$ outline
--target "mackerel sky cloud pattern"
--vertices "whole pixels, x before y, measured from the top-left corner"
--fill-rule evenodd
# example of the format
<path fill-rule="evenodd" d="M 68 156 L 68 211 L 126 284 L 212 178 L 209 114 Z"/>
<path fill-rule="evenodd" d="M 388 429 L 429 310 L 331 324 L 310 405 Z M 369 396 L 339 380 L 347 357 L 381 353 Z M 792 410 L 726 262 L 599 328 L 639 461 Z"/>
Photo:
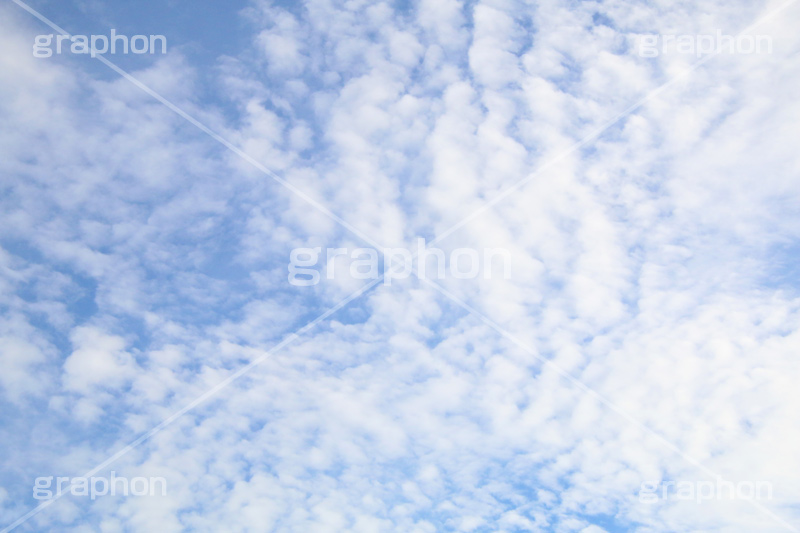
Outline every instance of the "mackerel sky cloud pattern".
<path fill-rule="evenodd" d="M 0 531 L 17 531 L 578 532 L 774 532 L 800 529 L 800 356 L 800 101 L 800 5 L 784 1 L 711 2 L 447 0 L 381 1 L 76 2 L 2 0 L 0 17 Z M 418 238 L 450 255 L 456 249 L 507 249 L 510 274 L 424 280 L 412 275 L 386 283 L 347 276 L 347 264 L 317 264 L 322 281 L 307 287 L 290 283 L 288 266 L 293 249 L 417 249 Z M 40 509 L 31 489 L 39 476 L 77 477 L 95 469 L 97 476 L 164 478 L 166 495 L 86 498 L 67 494 Z M 75 35 L 165 35 L 166 53 L 34 56 L 35 36 L 58 33 L 30 11 Z M 642 56 L 636 46 L 645 35 L 735 35 L 743 30 L 771 38 L 770 53 Z M 770 498 L 760 500 L 639 497 L 643 484 L 702 483 L 718 479 L 771 486 Z"/>

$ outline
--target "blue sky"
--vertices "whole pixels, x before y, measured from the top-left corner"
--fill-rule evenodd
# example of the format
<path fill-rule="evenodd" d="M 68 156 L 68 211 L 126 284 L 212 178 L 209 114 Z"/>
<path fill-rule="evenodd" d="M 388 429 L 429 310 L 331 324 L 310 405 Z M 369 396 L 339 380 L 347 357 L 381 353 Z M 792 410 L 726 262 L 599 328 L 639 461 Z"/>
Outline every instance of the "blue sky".
<path fill-rule="evenodd" d="M 697 2 L 678 6 L 639 1 L 483 1 L 133 2 L 31 0 L 26 5 L 73 34 L 163 34 L 168 53 L 103 55 L 133 78 L 127 79 L 96 58 L 70 53 L 33 57 L 34 38 L 54 30 L 10 0 L 0 5 L 0 438 L 0 528 L 13 524 L 15 531 L 160 531 L 549 532 L 796 531 L 800 520 L 799 440 L 800 304 L 797 263 L 800 239 L 797 81 L 800 77 L 799 5 L 776 2 Z M 371 286 L 347 273 L 352 257 L 315 265 L 323 277 L 317 286 L 297 287 L 286 278 L 292 249 L 415 248 L 420 235 L 444 251 L 507 249 L 511 275 L 425 282 L 413 276 Z M 111 474 L 165 478 L 169 489 L 164 496 L 65 496 L 42 508 L 31 492 L 36 477 Z M 750 33 L 772 37 L 771 54 L 723 53 L 704 61 L 673 48 L 651 58 L 636 53 L 641 35 L 734 34 L 758 21 Z M 774 494 L 767 501 L 639 501 L 642 483 L 702 481 L 718 477 L 737 482 L 769 482 Z"/>

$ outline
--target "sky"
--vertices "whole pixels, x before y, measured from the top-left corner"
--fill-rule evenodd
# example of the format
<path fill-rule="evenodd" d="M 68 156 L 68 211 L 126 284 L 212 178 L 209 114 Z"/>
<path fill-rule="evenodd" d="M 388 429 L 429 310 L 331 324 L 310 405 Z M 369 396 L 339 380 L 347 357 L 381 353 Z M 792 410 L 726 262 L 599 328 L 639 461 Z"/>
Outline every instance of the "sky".
<path fill-rule="evenodd" d="M 13 0 L 1 0 L 0 16 L 0 529 L 24 532 L 252 531 L 333 532 L 774 532 L 800 529 L 800 269 L 800 100 L 800 2 L 749 0 L 681 2 L 621 0 L 204 1 L 29 0 L 24 5 L 73 35 L 165 35 L 167 53 L 33 56 L 35 37 L 58 32 Z M 297 248 L 417 248 L 418 237 L 444 251 L 507 249 L 511 275 L 363 280 L 348 274 L 349 256 L 317 263 L 321 283 L 307 287 L 289 283 L 290 256 Z M 165 478 L 166 495 L 33 498 L 34 479 L 50 476 L 111 476 Z M 749 33 L 771 37 L 770 52 L 695 55 L 671 47 L 644 58 L 637 45 L 643 35 L 734 35 L 756 23 Z M 771 485 L 770 499 L 640 500 L 643 483 L 697 483 L 715 479 Z"/>

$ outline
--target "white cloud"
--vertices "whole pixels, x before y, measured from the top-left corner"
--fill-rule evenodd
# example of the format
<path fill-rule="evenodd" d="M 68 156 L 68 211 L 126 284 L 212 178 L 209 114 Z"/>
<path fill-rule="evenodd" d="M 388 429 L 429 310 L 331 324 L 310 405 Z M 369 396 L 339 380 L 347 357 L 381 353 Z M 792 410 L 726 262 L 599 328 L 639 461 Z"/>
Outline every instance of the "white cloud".
<path fill-rule="evenodd" d="M 127 344 L 124 339 L 118 336 L 108 334 L 97 328 L 90 326 L 82 326 L 74 329 L 70 336 L 74 349 L 64 362 L 64 384 L 66 390 L 87 394 L 97 388 L 115 389 L 122 386 L 131 379 L 135 372 L 135 362 L 131 354 L 125 350 Z"/>

